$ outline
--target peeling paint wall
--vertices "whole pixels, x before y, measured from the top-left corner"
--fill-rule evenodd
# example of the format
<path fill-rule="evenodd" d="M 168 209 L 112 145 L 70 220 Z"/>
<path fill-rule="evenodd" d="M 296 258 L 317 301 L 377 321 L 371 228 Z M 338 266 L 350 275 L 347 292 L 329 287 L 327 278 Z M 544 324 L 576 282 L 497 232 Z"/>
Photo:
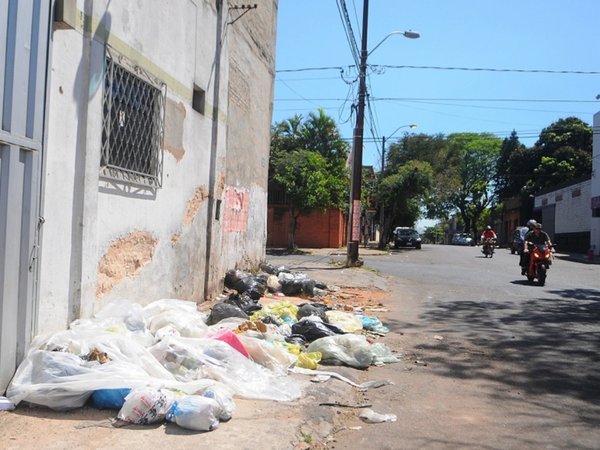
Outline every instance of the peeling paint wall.
<path fill-rule="evenodd" d="M 108 250 L 102 257 L 99 264 L 98 271 L 96 294 L 96 298 L 101 298 L 110 292 L 114 287 L 122 282 L 126 278 L 132 278 L 139 274 L 144 267 L 151 262 L 158 241 L 149 232 L 134 231 L 127 236 L 110 243 Z"/>
<path fill-rule="evenodd" d="M 130 2 L 97 0 L 77 3 L 79 21 L 70 29 L 55 30 L 53 37 L 52 72 L 49 99 L 49 124 L 44 215 L 46 220 L 41 250 L 40 287 L 40 333 L 65 328 L 72 319 L 89 316 L 108 301 L 122 298 L 145 303 L 161 298 L 180 298 L 198 302 L 219 291 L 226 269 L 258 263 L 264 256 L 266 233 L 266 192 L 274 70 L 275 28 L 278 1 L 266 1 L 232 25 L 227 25 L 227 1 L 134 0 Z M 167 85 L 162 186 L 156 190 L 119 185 L 99 177 L 99 163 L 101 158 L 103 71 L 106 44 Z M 243 209 L 233 210 L 225 198 L 230 191 L 243 193 Z M 192 108 L 194 87 L 205 92 L 204 113 Z M 218 29 L 218 24 L 229 27 L 219 55 L 217 48 L 225 29 Z M 224 231 L 224 217 L 237 228 Z"/>

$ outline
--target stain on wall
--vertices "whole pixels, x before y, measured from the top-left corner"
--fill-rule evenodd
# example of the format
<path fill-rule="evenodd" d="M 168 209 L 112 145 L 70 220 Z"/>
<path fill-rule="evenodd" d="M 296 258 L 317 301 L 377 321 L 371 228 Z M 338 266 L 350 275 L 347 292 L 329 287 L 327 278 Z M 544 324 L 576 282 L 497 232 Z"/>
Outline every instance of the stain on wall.
<path fill-rule="evenodd" d="M 144 266 L 151 262 L 156 247 L 158 243 L 158 239 L 154 238 L 150 233 L 141 231 L 134 231 L 127 236 L 112 242 L 107 251 L 100 261 L 98 271 L 96 294 L 96 298 L 101 298 L 112 290 L 117 285 L 127 278 L 134 277 L 141 272 Z"/>
<path fill-rule="evenodd" d="M 194 194 L 190 200 L 188 200 L 184 217 L 183 221 L 184 225 L 188 225 L 192 223 L 200 207 L 209 195 L 207 188 L 203 186 L 198 186 L 194 192 Z"/>
<path fill-rule="evenodd" d="M 225 232 L 246 232 L 248 225 L 248 215 L 250 194 L 247 190 L 239 189 L 229 186 L 225 192 L 225 200 L 224 217 L 223 219 Z"/>
<path fill-rule="evenodd" d="M 165 118 L 164 144 L 165 150 L 173 156 L 177 162 L 181 161 L 184 157 L 185 151 L 183 147 L 183 126 L 186 115 L 186 110 L 182 102 L 176 102 L 171 99 L 167 99 L 166 105 Z"/>

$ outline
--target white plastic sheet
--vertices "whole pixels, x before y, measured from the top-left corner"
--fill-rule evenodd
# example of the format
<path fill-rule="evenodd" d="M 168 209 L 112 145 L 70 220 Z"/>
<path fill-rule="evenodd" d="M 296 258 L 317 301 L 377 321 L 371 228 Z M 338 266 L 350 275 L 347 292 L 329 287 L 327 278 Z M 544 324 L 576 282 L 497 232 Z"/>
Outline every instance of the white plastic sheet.
<path fill-rule="evenodd" d="M 24 401 L 60 410 L 82 407 L 94 390 L 152 387 L 156 389 L 167 388 L 190 394 L 202 393 L 209 387 L 222 386 L 218 392 L 229 392 L 252 398 L 286 401 L 298 398 L 301 392 L 294 380 L 288 377 L 279 377 L 274 372 L 251 361 L 223 342 L 206 338 L 188 338 L 173 336 L 176 332 L 194 335 L 208 332 L 205 315 L 197 311 L 195 303 L 178 300 L 161 300 L 144 307 L 126 302 L 122 304 L 109 304 L 92 319 L 74 321 L 70 330 L 35 338 L 26 357 L 17 370 L 5 394 L 9 401 L 16 405 Z M 157 338 L 148 327 L 152 325 L 165 332 Z M 91 355 L 102 356 L 94 360 Z"/>

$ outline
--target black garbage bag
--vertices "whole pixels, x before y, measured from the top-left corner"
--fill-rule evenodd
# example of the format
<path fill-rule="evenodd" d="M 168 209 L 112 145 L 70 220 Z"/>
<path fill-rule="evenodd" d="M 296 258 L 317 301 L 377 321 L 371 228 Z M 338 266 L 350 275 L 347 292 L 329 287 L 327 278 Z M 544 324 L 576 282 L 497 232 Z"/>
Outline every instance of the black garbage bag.
<path fill-rule="evenodd" d="M 281 322 L 272 316 L 267 316 L 269 315 L 265 316 L 260 319 L 263 323 L 268 324 L 272 324 L 278 326 L 282 325 L 281 324 Z"/>
<path fill-rule="evenodd" d="M 238 307 L 247 314 L 250 315 L 254 312 L 262 309 L 262 305 L 258 304 L 258 299 L 255 299 L 251 296 L 245 293 L 243 294 L 231 294 L 224 302 Z"/>
<path fill-rule="evenodd" d="M 228 288 L 237 290 L 235 286 L 239 281 L 243 279 L 252 276 L 244 271 L 238 270 L 231 270 L 226 273 L 224 281 L 225 286 Z"/>
<path fill-rule="evenodd" d="M 315 279 L 315 287 L 318 289 L 325 290 L 327 289 L 327 285 L 323 282 L 317 281 Z"/>
<path fill-rule="evenodd" d="M 316 284 L 314 280 L 308 279 L 306 279 L 302 281 L 302 294 L 309 297 L 314 297 Z"/>
<path fill-rule="evenodd" d="M 278 276 L 281 272 L 287 273 L 291 272 L 285 266 L 281 266 L 277 267 L 269 263 L 264 262 L 266 263 L 261 263 L 259 266 L 260 270 L 268 274 L 274 275 Z"/>
<path fill-rule="evenodd" d="M 231 270 L 226 273 L 224 282 L 225 286 L 236 291 L 241 294 L 245 293 L 257 301 L 262 296 L 263 296 L 267 288 L 266 278 L 259 276 L 254 276 L 239 270 Z"/>
<path fill-rule="evenodd" d="M 224 303 L 218 303 L 214 305 L 207 321 L 209 325 L 213 325 L 217 323 L 226 318 L 233 317 L 238 317 L 248 319 L 249 317 L 244 311 L 237 306 L 222 302 Z"/>
<path fill-rule="evenodd" d="M 306 317 L 291 326 L 292 334 L 302 335 L 308 342 L 311 342 L 322 337 L 331 336 L 338 334 L 345 334 L 345 332 L 336 326 L 331 324 L 325 323 L 320 320 L 311 319 Z"/>
<path fill-rule="evenodd" d="M 307 343 L 306 339 L 303 335 L 297 334 L 292 334 L 284 338 L 287 343 L 303 346 Z"/>
<path fill-rule="evenodd" d="M 281 287 L 281 291 L 284 295 L 289 296 L 294 296 L 302 293 L 303 289 L 303 280 L 299 279 L 284 279 L 280 281 Z"/>
<path fill-rule="evenodd" d="M 304 303 L 299 305 L 299 309 L 296 316 L 298 320 L 304 317 L 312 316 L 316 316 L 322 319 L 323 323 L 328 323 L 328 319 L 325 312 L 330 309 L 327 305 L 320 303 Z"/>

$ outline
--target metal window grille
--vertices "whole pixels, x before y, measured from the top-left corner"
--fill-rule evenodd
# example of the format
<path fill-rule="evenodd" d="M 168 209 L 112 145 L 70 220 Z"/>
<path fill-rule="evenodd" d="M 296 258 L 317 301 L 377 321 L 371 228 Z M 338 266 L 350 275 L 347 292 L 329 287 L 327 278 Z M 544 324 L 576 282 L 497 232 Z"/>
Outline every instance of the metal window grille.
<path fill-rule="evenodd" d="M 164 120 L 165 109 L 166 85 L 153 77 L 141 68 L 113 50 L 107 48 L 103 101 L 103 115 L 101 177 L 138 186 L 157 188 L 162 186 Z"/>

